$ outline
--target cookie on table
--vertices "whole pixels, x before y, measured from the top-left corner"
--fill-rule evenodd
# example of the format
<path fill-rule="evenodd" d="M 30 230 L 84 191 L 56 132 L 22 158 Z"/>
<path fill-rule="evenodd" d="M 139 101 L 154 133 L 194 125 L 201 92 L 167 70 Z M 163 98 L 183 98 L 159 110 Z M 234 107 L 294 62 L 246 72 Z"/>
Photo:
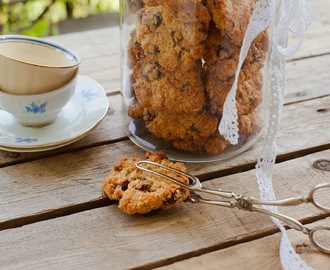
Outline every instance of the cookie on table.
<path fill-rule="evenodd" d="M 188 114 L 158 113 L 146 115 L 144 118 L 148 131 L 158 137 L 172 144 L 175 148 L 189 152 L 193 152 L 203 148 L 203 146 L 208 138 L 217 131 L 218 123 L 218 118 L 210 113 L 205 111 L 200 111 L 200 112 Z"/>
<path fill-rule="evenodd" d="M 189 191 L 176 184 L 166 179 L 141 170 L 136 167 L 135 163 L 143 159 L 140 157 L 126 157 L 114 166 L 107 177 L 103 180 L 102 187 L 106 195 L 112 200 L 119 200 L 118 208 L 128 214 L 145 214 L 158 209 L 168 210 L 173 208 L 187 200 L 189 195 Z M 186 167 L 183 163 L 170 161 L 162 152 L 147 152 L 145 155 L 145 159 L 171 167 L 181 171 L 186 171 Z M 157 171 L 174 177 L 178 180 L 187 184 L 189 183 L 189 179 L 181 175 L 177 175 L 162 168 L 157 168 Z M 147 165 L 146 167 L 153 169 L 155 168 Z"/>

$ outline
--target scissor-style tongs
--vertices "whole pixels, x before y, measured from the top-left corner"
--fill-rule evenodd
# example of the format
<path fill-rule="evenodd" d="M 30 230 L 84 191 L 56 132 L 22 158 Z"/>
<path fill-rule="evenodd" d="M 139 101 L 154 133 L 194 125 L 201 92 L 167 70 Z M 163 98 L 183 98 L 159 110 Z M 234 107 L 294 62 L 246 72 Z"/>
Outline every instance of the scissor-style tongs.
<path fill-rule="evenodd" d="M 285 215 L 265 209 L 260 205 L 281 206 L 292 206 L 304 203 L 311 203 L 325 212 L 330 214 L 330 183 L 322 183 L 317 185 L 312 188 L 308 195 L 297 197 L 293 197 L 280 200 L 269 201 L 261 200 L 243 194 L 237 195 L 232 192 L 223 191 L 219 189 L 212 189 L 204 188 L 198 178 L 189 174 L 161 164 L 149 161 L 140 161 L 136 163 L 136 167 L 140 169 L 167 179 L 189 190 L 190 194 L 189 200 L 194 203 L 204 203 L 221 206 L 232 208 L 236 207 L 243 210 L 259 212 L 276 218 L 282 221 L 294 229 L 300 231 L 308 235 L 311 242 L 318 250 L 330 254 L 330 227 L 321 226 L 311 229 L 306 227 L 302 223 L 295 219 Z M 186 184 L 173 177 L 156 170 L 158 168 L 162 168 L 167 170 L 186 177 L 189 179 L 189 184 Z M 231 200 L 213 200 L 205 199 L 195 192 L 203 192 L 219 196 Z M 319 202 L 315 195 L 317 191 L 327 192 L 327 199 L 328 201 L 327 206 Z"/>

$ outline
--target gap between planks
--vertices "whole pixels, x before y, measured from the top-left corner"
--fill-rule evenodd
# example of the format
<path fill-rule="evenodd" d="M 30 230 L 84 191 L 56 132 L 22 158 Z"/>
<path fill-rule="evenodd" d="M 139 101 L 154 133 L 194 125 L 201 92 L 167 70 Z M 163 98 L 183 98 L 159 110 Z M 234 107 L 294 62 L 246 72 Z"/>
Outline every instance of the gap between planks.
<path fill-rule="evenodd" d="M 65 216 L 69 215 L 102 207 L 108 206 L 115 203 L 114 201 L 111 201 L 105 198 L 101 198 L 91 201 L 77 204 L 57 209 L 46 211 L 47 212 L 38 213 L 28 216 L 21 217 L 5 221 L 0 223 L 0 231 L 19 227 L 38 222 L 48 220 Z"/>

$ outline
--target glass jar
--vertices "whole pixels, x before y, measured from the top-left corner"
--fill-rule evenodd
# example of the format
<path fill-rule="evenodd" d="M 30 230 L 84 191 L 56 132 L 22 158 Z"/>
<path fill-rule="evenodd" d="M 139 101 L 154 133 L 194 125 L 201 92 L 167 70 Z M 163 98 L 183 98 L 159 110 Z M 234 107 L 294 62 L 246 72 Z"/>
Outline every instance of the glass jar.
<path fill-rule="evenodd" d="M 243 40 L 256 0 L 231 1 L 227 0 L 121 0 L 121 45 L 122 93 L 124 105 L 123 113 L 126 120 L 128 135 L 133 142 L 144 149 L 152 151 L 162 150 L 170 159 L 187 162 L 205 162 L 226 159 L 243 152 L 251 146 L 261 134 L 267 120 L 265 104 L 267 93 L 265 72 L 269 45 L 269 33 L 267 29 L 258 34 L 249 47 L 243 63 L 239 68 L 240 54 Z M 219 132 L 219 124 L 223 116 L 224 104 L 229 93 L 233 86 L 237 69 L 236 109 L 237 107 L 238 144 L 231 145 Z"/>

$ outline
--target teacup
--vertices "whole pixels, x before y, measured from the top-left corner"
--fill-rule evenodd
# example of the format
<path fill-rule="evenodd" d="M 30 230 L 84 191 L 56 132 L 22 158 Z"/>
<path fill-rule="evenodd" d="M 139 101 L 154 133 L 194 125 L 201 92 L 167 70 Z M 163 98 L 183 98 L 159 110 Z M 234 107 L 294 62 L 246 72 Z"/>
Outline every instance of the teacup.
<path fill-rule="evenodd" d="M 0 35 L 0 91 L 15 95 L 32 95 L 44 93 L 58 89 L 73 79 L 78 70 L 81 60 L 78 54 L 71 50 L 61 45 L 52 42 L 37 38 L 20 35 Z"/>
<path fill-rule="evenodd" d="M 42 127 L 50 124 L 54 122 L 63 107 L 66 105 L 73 95 L 76 87 L 78 72 L 76 72 L 74 78 L 67 84 L 55 90 L 44 93 L 32 95 L 14 95 L 0 91 L 0 109 L 1 109 L 9 113 L 20 122 L 23 126 L 34 127 Z"/>

